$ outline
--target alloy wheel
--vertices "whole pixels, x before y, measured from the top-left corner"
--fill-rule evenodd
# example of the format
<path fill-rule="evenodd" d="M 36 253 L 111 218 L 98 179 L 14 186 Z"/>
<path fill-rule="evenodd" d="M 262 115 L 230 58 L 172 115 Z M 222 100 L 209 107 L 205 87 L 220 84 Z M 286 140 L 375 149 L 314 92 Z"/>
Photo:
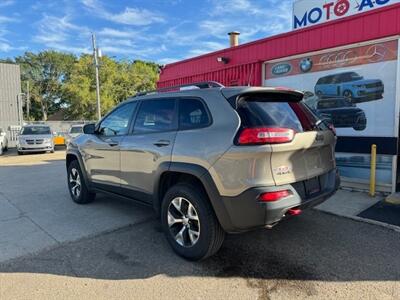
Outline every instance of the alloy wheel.
<path fill-rule="evenodd" d="M 182 197 L 175 197 L 170 203 L 168 209 L 168 224 L 170 233 L 175 240 L 178 244 L 184 247 L 191 247 L 195 245 L 198 241 L 200 236 L 200 223 L 197 211 L 190 201 Z"/>
<path fill-rule="evenodd" d="M 77 169 L 72 167 L 69 178 L 70 189 L 72 193 L 75 198 L 79 198 L 81 191 L 81 181 L 79 173 Z"/>

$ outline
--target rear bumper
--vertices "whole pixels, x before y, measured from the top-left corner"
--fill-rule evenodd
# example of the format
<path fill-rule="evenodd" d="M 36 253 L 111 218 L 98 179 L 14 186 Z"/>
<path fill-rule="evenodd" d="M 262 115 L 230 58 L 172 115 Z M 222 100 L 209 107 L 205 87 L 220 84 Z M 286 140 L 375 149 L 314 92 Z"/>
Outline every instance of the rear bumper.
<path fill-rule="evenodd" d="M 221 222 L 226 232 L 241 232 L 256 228 L 263 227 L 278 222 L 287 216 L 288 210 L 294 208 L 305 209 L 316 206 L 324 201 L 335 193 L 339 187 L 340 181 L 337 171 L 335 169 L 320 176 L 319 179 L 321 188 L 320 192 L 311 196 L 306 196 L 305 185 L 304 181 L 293 184 L 271 187 L 262 187 L 252 188 L 235 197 L 221 197 L 228 219 Z M 275 191 L 280 190 L 291 190 L 293 195 L 283 199 L 274 202 L 262 203 L 257 200 L 262 193 Z"/>

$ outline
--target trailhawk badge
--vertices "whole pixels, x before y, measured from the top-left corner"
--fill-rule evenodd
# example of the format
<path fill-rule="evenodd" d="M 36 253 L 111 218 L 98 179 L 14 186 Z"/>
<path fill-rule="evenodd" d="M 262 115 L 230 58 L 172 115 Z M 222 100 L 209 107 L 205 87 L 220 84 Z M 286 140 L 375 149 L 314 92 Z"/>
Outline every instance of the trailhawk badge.
<path fill-rule="evenodd" d="M 287 166 L 281 166 L 279 167 L 273 169 L 273 170 L 276 175 L 284 175 L 292 173 L 292 168 L 291 168 Z"/>

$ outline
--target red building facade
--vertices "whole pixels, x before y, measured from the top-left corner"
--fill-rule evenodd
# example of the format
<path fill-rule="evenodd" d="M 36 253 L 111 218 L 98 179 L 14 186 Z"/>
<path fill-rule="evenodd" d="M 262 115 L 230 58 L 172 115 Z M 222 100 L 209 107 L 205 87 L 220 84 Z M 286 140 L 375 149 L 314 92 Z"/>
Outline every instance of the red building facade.
<path fill-rule="evenodd" d="M 376 144 L 378 149 L 378 186 L 378 190 L 395 191 L 398 181 L 397 163 L 399 138 L 400 66 L 399 62 L 400 4 L 394 4 L 382 8 L 306 28 L 293 31 L 167 65 L 162 71 L 158 84 L 159 88 L 210 80 L 217 81 L 227 86 L 243 85 L 260 86 L 287 86 L 315 94 L 325 92 L 320 83 L 322 79 L 346 73 L 359 75 L 358 82 L 364 82 L 357 85 L 353 84 L 354 90 L 341 91 L 339 84 L 334 85 L 340 95 L 351 100 L 352 105 L 365 112 L 366 120 L 365 129 L 358 125 L 353 128 L 339 128 L 337 149 L 338 165 L 346 182 L 350 182 L 350 186 L 364 188 L 368 181 L 370 146 Z M 360 87 L 372 85 L 374 81 L 383 82 L 384 90 L 382 95 L 373 99 L 364 100 L 357 96 L 363 93 Z M 299 62 L 305 59 L 313 60 L 315 70 L 302 72 L 297 69 Z M 332 57 L 335 55 L 336 66 L 329 65 L 324 69 L 323 57 Z M 383 58 L 379 60 L 373 56 L 383 54 Z M 306 81 L 313 81 L 313 86 L 308 86 Z M 352 98 L 347 97 L 349 93 L 354 94 Z M 383 115 L 382 111 L 391 111 Z"/>

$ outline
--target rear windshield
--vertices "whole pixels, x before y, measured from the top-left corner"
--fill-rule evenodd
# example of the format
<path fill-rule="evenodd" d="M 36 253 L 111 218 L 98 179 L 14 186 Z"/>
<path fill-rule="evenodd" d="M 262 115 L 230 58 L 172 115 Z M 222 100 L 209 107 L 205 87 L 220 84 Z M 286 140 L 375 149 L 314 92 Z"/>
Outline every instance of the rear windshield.
<path fill-rule="evenodd" d="M 45 126 L 36 126 L 34 127 L 24 127 L 21 131 L 21 135 L 36 135 L 47 134 L 51 134 L 50 128 Z"/>
<path fill-rule="evenodd" d="M 246 101 L 240 101 L 240 103 L 237 110 L 241 118 L 243 127 L 273 127 L 290 128 L 298 132 L 317 130 L 324 130 L 326 129 L 324 125 L 317 127 L 318 119 L 303 102 L 269 102 L 264 99 L 252 99 L 246 99 Z"/>

